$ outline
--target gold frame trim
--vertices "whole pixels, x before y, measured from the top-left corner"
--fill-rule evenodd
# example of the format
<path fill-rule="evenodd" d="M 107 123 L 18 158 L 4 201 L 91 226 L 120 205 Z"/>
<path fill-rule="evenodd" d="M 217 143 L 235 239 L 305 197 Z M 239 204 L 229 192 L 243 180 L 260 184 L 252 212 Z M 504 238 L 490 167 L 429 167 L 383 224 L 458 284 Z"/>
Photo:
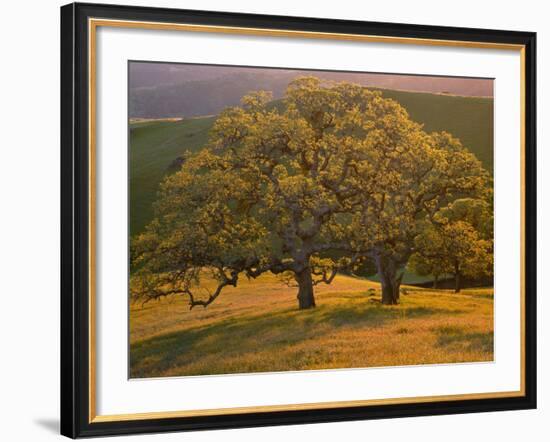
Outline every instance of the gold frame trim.
<path fill-rule="evenodd" d="M 358 407 L 397 404 L 404 404 L 481 399 L 508 398 L 525 396 L 525 341 L 526 337 L 525 316 L 525 140 L 525 108 L 526 104 L 525 59 L 525 45 L 466 41 L 413 38 L 288 30 L 150 22 L 89 18 L 88 22 L 89 48 L 89 76 L 88 80 L 89 90 L 89 218 L 89 384 L 89 423 L 124 421 L 241 414 L 253 412 L 272 412 L 298 410 L 317 410 L 331 408 Z M 95 281 L 96 267 L 96 95 L 96 31 L 99 26 L 108 27 L 212 33 L 335 40 L 379 43 L 490 49 L 520 51 L 520 117 L 521 217 L 520 236 L 520 281 L 520 391 L 478 393 L 345 401 L 208 409 L 105 415 L 96 414 L 96 287 Z"/>

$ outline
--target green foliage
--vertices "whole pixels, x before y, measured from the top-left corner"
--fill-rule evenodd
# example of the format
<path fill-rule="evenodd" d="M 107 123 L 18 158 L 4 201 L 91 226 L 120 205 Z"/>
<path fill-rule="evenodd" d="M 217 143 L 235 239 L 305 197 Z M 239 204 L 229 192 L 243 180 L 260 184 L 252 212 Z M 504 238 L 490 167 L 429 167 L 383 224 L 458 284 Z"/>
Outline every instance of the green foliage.
<path fill-rule="evenodd" d="M 415 239 L 415 245 L 416 251 L 408 265 L 419 274 L 430 274 L 436 276 L 444 274 L 454 274 L 456 279 L 462 276 L 476 278 L 493 275 L 493 226 L 492 207 L 485 200 L 465 198 L 455 201 L 435 214 L 432 219 L 424 223 L 422 231 Z M 460 288 L 460 282 L 457 280 L 457 292 Z"/>

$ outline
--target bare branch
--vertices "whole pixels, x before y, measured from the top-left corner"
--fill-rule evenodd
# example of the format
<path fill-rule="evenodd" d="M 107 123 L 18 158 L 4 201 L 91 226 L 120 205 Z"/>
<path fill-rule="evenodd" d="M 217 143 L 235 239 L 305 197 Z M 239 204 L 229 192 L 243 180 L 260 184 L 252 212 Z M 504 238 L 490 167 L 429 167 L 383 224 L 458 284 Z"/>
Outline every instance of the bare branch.
<path fill-rule="evenodd" d="M 317 276 L 321 276 L 321 278 L 312 281 L 313 285 L 317 285 L 320 283 L 330 284 L 333 280 L 338 272 L 339 268 L 338 266 L 334 266 L 330 271 L 329 275 L 328 269 L 324 269 L 320 272 L 312 271 L 312 275 L 313 274 Z"/>
<path fill-rule="evenodd" d="M 231 271 L 231 276 L 228 277 L 223 269 L 219 268 L 218 270 L 221 281 L 214 292 L 209 294 L 209 297 L 205 300 L 200 299 L 200 300 L 195 299 L 193 293 L 188 286 L 183 292 L 189 297 L 189 302 L 190 310 L 199 305 L 205 308 L 209 305 L 219 296 L 223 289 L 225 287 L 229 285 L 236 287 L 238 279 L 239 272 L 234 270 Z"/>

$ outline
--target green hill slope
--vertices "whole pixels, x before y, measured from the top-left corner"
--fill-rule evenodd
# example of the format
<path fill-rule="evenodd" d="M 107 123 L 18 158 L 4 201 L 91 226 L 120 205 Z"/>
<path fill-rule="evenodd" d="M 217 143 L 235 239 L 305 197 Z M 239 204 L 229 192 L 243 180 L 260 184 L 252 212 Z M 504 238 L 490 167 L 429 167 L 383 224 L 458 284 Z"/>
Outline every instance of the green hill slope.
<path fill-rule="evenodd" d="M 489 172 L 493 173 L 493 98 L 452 96 L 448 95 L 410 92 L 387 90 L 383 90 L 383 96 L 394 99 L 406 108 L 413 120 L 423 123 L 426 131 L 430 132 L 444 130 L 459 138 L 465 146 L 473 152 Z"/>
<path fill-rule="evenodd" d="M 216 117 L 205 117 L 176 121 L 147 121 L 130 124 L 130 162 L 129 166 L 130 182 L 130 232 L 132 236 L 141 232 L 152 217 L 152 204 L 156 198 L 158 186 L 164 176 L 169 173 L 172 162 L 185 151 L 196 151 L 202 148 L 208 139 L 208 132 Z M 399 101 L 409 112 L 413 119 L 424 124 L 427 131 L 435 131 L 446 130 L 462 140 L 463 144 L 471 150 L 492 174 L 493 168 L 493 100 L 489 98 L 466 97 L 388 90 L 382 90 L 384 96 Z"/>
<path fill-rule="evenodd" d="M 130 235 L 133 236 L 143 230 L 145 226 L 152 218 L 152 205 L 156 198 L 157 189 L 162 179 L 169 171 L 170 166 L 177 157 L 186 151 L 196 151 L 201 149 L 205 144 L 208 138 L 208 132 L 214 121 L 215 117 L 205 117 L 178 121 L 149 121 L 130 124 L 129 178 L 130 222 Z"/>

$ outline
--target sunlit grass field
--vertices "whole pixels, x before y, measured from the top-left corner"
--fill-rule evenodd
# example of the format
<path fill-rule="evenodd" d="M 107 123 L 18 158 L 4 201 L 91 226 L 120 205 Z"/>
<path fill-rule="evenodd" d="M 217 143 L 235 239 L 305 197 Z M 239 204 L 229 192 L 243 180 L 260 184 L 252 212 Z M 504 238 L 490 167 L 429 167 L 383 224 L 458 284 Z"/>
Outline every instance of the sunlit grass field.
<path fill-rule="evenodd" d="M 338 275 L 330 286 L 320 285 L 316 287 L 317 309 L 297 310 L 296 288 L 286 286 L 274 276 L 265 275 L 253 281 L 241 280 L 237 288 L 227 288 L 214 303 L 205 309 L 199 306 L 190 311 L 185 297 L 174 297 L 144 304 L 132 304 L 130 308 L 130 374 L 132 378 L 346 368 L 489 361 L 493 360 L 493 289 L 465 289 L 459 295 L 446 290 L 434 290 L 406 287 L 399 306 L 384 306 L 379 303 L 379 284 L 371 281 Z"/>

